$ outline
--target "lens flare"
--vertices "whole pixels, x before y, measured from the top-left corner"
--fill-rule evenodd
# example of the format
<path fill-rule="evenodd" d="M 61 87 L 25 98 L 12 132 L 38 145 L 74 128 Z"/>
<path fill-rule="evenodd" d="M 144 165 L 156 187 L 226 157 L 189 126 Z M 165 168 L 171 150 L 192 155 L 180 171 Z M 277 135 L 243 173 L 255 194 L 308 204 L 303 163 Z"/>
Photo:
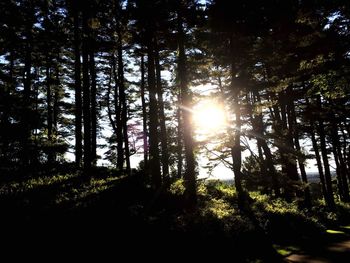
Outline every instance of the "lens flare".
<path fill-rule="evenodd" d="M 211 101 L 204 101 L 199 103 L 194 107 L 193 114 L 193 120 L 196 132 L 200 134 L 212 135 L 219 132 L 222 132 L 226 125 L 225 111 L 221 105 Z"/>

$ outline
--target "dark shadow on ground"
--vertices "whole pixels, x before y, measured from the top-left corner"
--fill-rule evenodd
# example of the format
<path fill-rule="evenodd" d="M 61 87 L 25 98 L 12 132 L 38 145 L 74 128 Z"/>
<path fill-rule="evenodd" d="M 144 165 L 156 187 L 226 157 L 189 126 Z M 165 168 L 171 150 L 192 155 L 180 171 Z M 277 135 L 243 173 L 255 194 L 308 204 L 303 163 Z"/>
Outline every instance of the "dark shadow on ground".
<path fill-rule="evenodd" d="M 286 262 L 345 262 L 343 263 L 349 262 L 350 256 L 350 229 L 346 227 L 340 227 L 328 230 L 324 233 L 317 239 L 305 239 L 298 243 L 281 246 L 282 249 L 290 253 L 286 253 L 285 258 Z"/>
<path fill-rule="evenodd" d="M 106 176 L 98 172 L 92 177 L 86 177 L 82 174 L 46 183 L 39 183 L 25 191 L 9 193 L 0 199 L 2 236 L 4 243 L 2 251 L 18 251 L 10 254 L 14 261 L 17 256 L 30 255 L 38 259 L 48 253 L 53 257 L 61 257 L 65 260 L 76 258 L 82 259 L 97 256 L 99 261 L 110 258 L 121 261 L 152 260 L 172 261 L 193 259 L 197 261 L 206 260 L 238 262 L 276 262 L 284 260 L 271 254 L 271 240 L 260 228 L 252 210 L 242 209 L 242 213 L 247 223 L 255 225 L 255 229 L 237 234 L 223 232 L 216 222 L 208 220 L 203 223 L 194 223 L 186 228 L 182 228 L 181 221 L 175 219 L 186 213 L 182 209 L 184 201 L 167 193 L 157 194 L 147 187 L 138 174 L 131 176 Z M 333 243 L 348 239 L 348 233 L 341 236 L 329 234 L 318 240 L 305 240 L 298 244 L 308 255 L 324 255 L 334 262 L 342 262 L 349 254 L 334 250 L 319 250 L 322 246 L 326 247 Z M 350 231 L 345 228 L 344 233 Z"/>

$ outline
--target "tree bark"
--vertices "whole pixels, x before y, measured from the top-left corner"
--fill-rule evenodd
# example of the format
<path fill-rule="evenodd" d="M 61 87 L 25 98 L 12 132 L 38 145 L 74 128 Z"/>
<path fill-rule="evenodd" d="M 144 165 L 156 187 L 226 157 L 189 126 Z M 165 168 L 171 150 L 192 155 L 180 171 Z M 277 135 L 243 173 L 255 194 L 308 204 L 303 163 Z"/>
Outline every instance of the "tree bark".
<path fill-rule="evenodd" d="M 325 174 L 325 179 L 328 196 L 330 209 L 335 209 L 335 205 L 333 191 L 332 181 L 327 151 L 326 140 L 324 126 L 323 121 L 319 116 L 318 121 L 318 130 L 320 141 L 321 153 L 323 161 L 324 168 Z M 320 111 L 322 108 L 320 96 L 318 96 L 317 99 L 317 105 Z"/>
<path fill-rule="evenodd" d="M 311 207 L 311 199 L 310 188 L 309 188 L 307 176 L 304 163 L 305 159 L 303 153 L 301 152 L 301 148 L 299 140 L 300 133 L 299 132 L 295 110 L 295 106 L 293 100 L 289 100 L 289 112 L 288 117 L 293 125 L 289 125 L 293 127 L 292 131 L 292 135 L 294 138 L 294 142 L 297 153 L 297 158 L 302 181 L 304 184 L 304 198 L 305 204 L 307 207 Z"/>
<path fill-rule="evenodd" d="M 117 169 L 122 172 L 124 165 L 124 159 L 123 138 L 123 131 L 121 119 L 121 104 L 119 92 L 119 78 L 118 78 L 116 61 L 114 55 L 112 55 L 112 64 L 114 80 L 115 84 L 114 95 L 115 119 L 116 132 L 117 142 Z"/>
<path fill-rule="evenodd" d="M 118 64 L 119 96 L 119 102 L 121 106 L 121 121 L 123 133 L 124 149 L 125 158 L 126 166 L 126 170 L 127 174 L 130 174 L 131 169 L 130 164 L 130 158 L 129 143 L 128 138 L 127 117 L 127 106 L 125 90 L 124 75 L 123 54 L 122 38 L 122 34 L 120 33 L 120 29 L 118 29 L 118 45 L 117 49 L 118 55 Z"/>
<path fill-rule="evenodd" d="M 90 90 L 89 67 L 89 31 L 88 26 L 89 28 L 88 21 L 89 17 L 87 7 L 84 7 L 82 16 L 83 18 L 82 24 L 83 22 L 83 33 L 82 52 L 83 66 L 82 64 L 83 72 L 83 105 L 84 127 L 84 169 L 87 173 L 91 167 L 91 161 L 92 163 L 91 154 L 91 122 L 90 99 Z"/>
<path fill-rule="evenodd" d="M 93 47 L 93 40 L 91 35 L 90 39 L 89 62 L 90 75 L 91 83 L 91 94 L 90 98 L 91 108 L 91 160 L 93 165 L 95 166 L 97 162 L 97 121 L 96 100 L 96 79 L 95 58 Z"/>
<path fill-rule="evenodd" d="M 178 103 L 176 117 L 178 122 L 177 131 L 177 178 L 182 178 L 183 162 L 183 145 L 182 122 L 181 109 L 180 105 L 181 99 L 181 92 L 179 92 L 178 97 Z"/>
<path fill-rule="evenodd" d="M 53 161 L 52 137 L 53 120 L 52 119 L 53 115 L 52 108 L 52 102 L 51 81 L 51 71 L 49 59 L 47 56 L 46 67 L 46 87 L 47 91 L 46 95 L 47 111 L 47 131 L 48 151 L 48 166 L 52 165 Z"/>
<path fill-rule="evenodd" d="M 277 176 L 277 172 L 274 165 L 273 156 L 265 138 L 264 129 L 263 118 L 262 113 L 259 113 L 256 117 L 255 122 L 257 127 L 253 129 L 258 133 L 257 136 L 258 145 L 261 146 L 262 149 L 264 153 L 266 159 L 265 166 L 269 171 L 271 175 L 272 185 L 274 192 L 277 197 L 281 195 L 279 182 L 278 181 Z M 261 103 L 261 99 L 259 93 L 260 92 L 255 91 L 255 96 L 258 103 Z"/>
<path fill-rule="evenodd" d="M 31 73 L 32 65 L 32 48 L 33 50 L 32 43 L 33 39 L 32 32 L 32 22 L 29 17 L 26 26 L 26 36 L 25 51 L 24 72 L 25 74 L 23 86 L 23 104 L 22 121 L 21 119 L 23 130 L 23 135 L 21 140 L 22 152 L 22 164 L 24 169 L 29 168 L 31 158 L 30 155 L 31 134 L 30 121 L 29 113 L 31 112 L 31 95 L 32 77 Z"/>
<path fill-rule="evenodd" d="M 159 158 L 158 135 L 158 108 L 156 96 L 157 89 L 156 88 L 155 72 L 154 55 L 154 48 L 153 29 L 148 27 L 147 38 L 147 45 L 148 67 L 148 77 L 149 99 L 149 109 L 150 113 L 149 118 L 149 145 L 150 149 L 149 156 L 149 165 L 152 184 L 153 188 L 158 189 L 160 188 L 162 180 L 161 181 L 160 162 Z"/>
<path fill-rule="evenodd" d="M 167 137 L 166 123 L 166 119 L 164 110 L 163 91 L 161 80 L 161 70 L 159 58 L 159 50 L 158 45 L 156 39 L 155 41 L 155 59 L 156 77 L 157 89 L 158 105 L 158 109 L 160 129 L 161 151 L 162 168 L 163 182 L 167 185 L 169 185 L 169 160 Z"/>
<path fill-rule="evenodd" d="M 77 167 L 81 167 L 82 155 L 82 98 L 81 75 L 81 69 L 80 50 L 81 40 L 80 36 L 79 21 L 79 14 L 76 6 L 73 8 L 74 30 L 74 66 L 75 72 L 74 70 L 75 88 L 75 162 Z"/>
<path fill-rule="evenodd" d="M 346 173 L 346 166 L 342 153 L 340 143 L 339 144 L 340 139 L 338 133 L 338 127 L 336 121 L 336 117 L 334 113 L 331 113 L 330 119 L 331 125 L 331 133 L 332 147 L 334 158 L 336 165 L 338 180 L 339 191 L 342 201 L 346 202 L 350 202 L 349 189 Z"/>
<path fill-rule="evenodd" d="M 181 101 L 182 107 L 181 114 L 183 118 L 183 138 L 185 151 L 186 169 L 184 176 L 185 190 L 185 196 L 187 200 L 187 205 L 190 207 L 194 206 L 197 202 L 196 183 L 196 178 L 194 148 L 193 132 L 192 127 L 191 114 L 190 110 L 192 106 L 192 98 L 188 87 L 188 83 L 186 59 L 184 37 L 183 24 L 182 17 L 180 11 L 178 11 L 178 19 L 177 23 L 178 37 L 178 76 L 180 85 L 181 95 Z"/>
<path fill-rule="evenodd" d="M 147 123 L 147 113 L 145 97 L 145 77 L 144 60 L 144 56 L 142 53 L 141 58 L 141 62 L 140 66 L 141 70 L 141 81 L 140 85 L 141 97 L 142 115 L 143 127 L 143 140 L 144 160 L 144 166 L 146 172 L 148 169 L 148 142 L 147 138 L 148 134 Z"/>

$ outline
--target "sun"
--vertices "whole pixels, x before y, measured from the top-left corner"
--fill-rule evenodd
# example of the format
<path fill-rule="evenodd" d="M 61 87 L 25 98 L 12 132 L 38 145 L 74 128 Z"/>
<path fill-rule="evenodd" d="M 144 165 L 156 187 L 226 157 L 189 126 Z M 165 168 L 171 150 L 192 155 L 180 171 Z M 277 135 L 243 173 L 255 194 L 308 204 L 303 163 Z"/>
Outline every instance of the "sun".
<path fill-rule="evenodd" d="M 225 129 L 226 125 L 226 121 L 225 112 L 223 106 L 215 102 L 207 100 L 209 101 L 204 101 L 200 102 L 194 107 L 193 116 L 193 120 L 196 132 L 200 134 L 212 135 L 212 134 L 221 132 Z"/>

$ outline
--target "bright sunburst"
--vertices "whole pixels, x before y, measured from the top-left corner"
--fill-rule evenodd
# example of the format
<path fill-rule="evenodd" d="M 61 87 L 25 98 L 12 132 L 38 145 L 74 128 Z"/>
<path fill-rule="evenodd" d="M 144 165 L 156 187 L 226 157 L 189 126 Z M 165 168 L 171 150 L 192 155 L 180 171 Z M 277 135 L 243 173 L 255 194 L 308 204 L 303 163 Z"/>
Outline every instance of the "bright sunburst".
<path fill-rule="evenodd" d="M 211 135 L 215 133 L 222 132 L 226 125 L 226 121 L 225 114 L 223 107 L 215 102 L 207 100 L 209 101 L 203 101 L 199 103 L 194 107 L 193 118 L 194 123 L 197 133 Z"/>

